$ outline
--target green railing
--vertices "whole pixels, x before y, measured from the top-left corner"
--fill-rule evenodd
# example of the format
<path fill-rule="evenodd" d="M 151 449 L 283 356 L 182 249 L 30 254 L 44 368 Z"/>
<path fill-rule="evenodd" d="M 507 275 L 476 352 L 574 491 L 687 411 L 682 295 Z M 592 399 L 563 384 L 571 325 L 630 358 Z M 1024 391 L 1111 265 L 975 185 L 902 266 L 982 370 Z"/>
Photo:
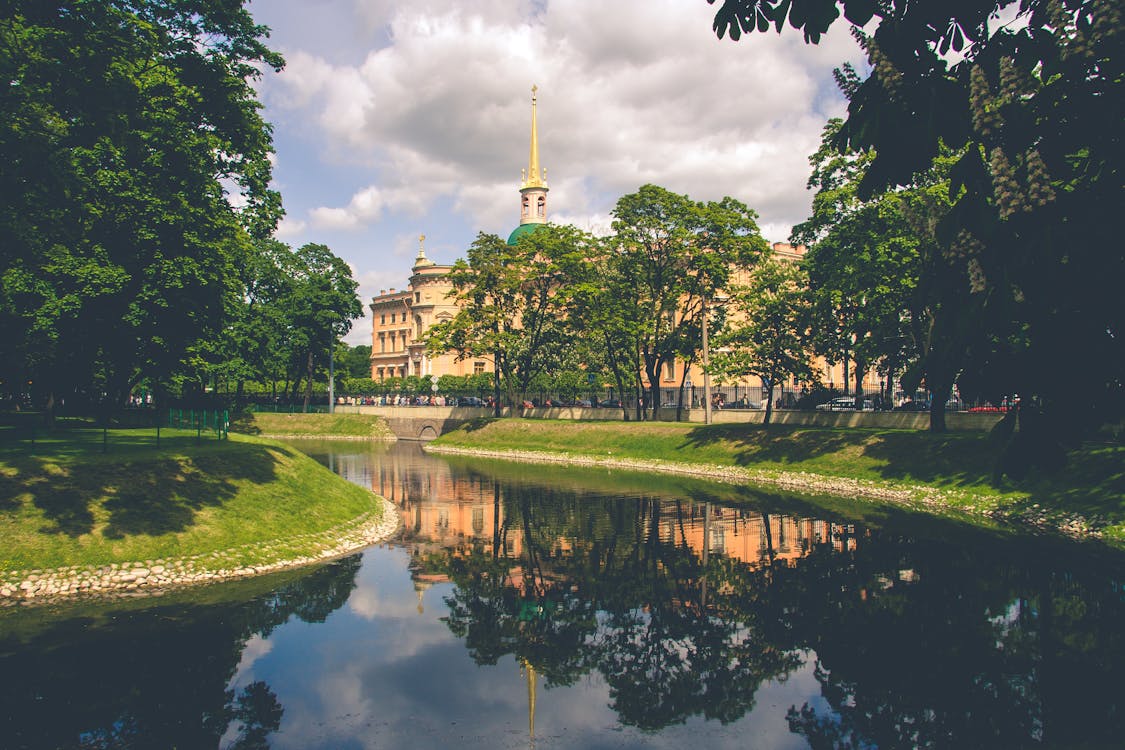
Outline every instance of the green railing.
<path fill-rule="evenodd" d="M 229 412 L 225 410 L 202 410 L 169 408 L 167 415 L 166 426 L 171 429 L 192 430 L 197 431 L 197 437 L 202 437 L 203 433 L 214 434 L 216 439 L 223 440 L 229 438 Z"/>

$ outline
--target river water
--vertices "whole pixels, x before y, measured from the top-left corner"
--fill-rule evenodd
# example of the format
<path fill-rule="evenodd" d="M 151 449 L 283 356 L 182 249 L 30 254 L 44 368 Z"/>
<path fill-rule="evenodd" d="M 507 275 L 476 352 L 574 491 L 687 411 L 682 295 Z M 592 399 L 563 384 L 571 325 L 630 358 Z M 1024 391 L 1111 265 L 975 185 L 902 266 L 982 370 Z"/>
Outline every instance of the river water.
<path fill-rule="evenodd" d="M 252 581 L 223 584 L 162 597 L 0 613 L 0 748 L 905 748 L 1122 747 L 1125 734 L 1125 563 L 1122 556 L 1063 542 L 971 530 L 950 521 L 871 511 L 867 517 L 841 517 L 845 504 L 768 494 L 680 478 L 427 456 L 417 444 L 299 443 L 300 447 L 344 476 L 393 500 L 404 522 L 392 541 L 326 565 Z"/>

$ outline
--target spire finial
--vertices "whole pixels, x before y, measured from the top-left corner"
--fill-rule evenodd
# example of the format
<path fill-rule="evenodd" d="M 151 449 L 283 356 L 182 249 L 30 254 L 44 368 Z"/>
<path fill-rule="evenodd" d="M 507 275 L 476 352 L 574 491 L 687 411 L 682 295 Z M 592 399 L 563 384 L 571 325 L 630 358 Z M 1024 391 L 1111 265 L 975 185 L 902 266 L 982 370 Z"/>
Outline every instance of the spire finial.
<path fill-rule="evenodd" d="M 539 162 L 539 157 L 537 127 L 537 85 L 532 85 L 532 94 L 531 131 L 528 167 L 521 188 L 546 188 L 546 183 Z"/>
<path fill-rule="evenodd" d="M 426 237 L 424 234 L 420 234 L 418 238 L 419 247 L 417 256 L 414 264 L 414 268 L 426 267 L 435 265 L 435 263 L 427 258 L 425 254 L 424 243 Z"/>

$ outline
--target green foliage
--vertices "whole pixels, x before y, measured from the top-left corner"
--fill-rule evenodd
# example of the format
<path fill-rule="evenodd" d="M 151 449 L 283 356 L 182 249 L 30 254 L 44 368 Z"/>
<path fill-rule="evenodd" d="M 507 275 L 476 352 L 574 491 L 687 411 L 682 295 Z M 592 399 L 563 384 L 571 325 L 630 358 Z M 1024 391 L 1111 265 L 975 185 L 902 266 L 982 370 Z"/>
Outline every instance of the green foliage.
<path fill-rule="evenodd" d="M 857 192 L 864 200 L 892 185 L 909 186 L 944 152 L 958 154 L 949 174 L 951 207 L 935 228 L 946 263 L 967 281 L 968 294 L 951 283 L 938 283 L 930 302 L 951 309 L 934 319 L 939 347 L 950 347 L 941 359 L 954 360 L 966 350 L 956 314 L 971 293 L 971 325 L 980 333 L 971 344 L 960 381 L 962 392 L 994 399 L 1014 392 L 1041 405 L 1047 417 L 1041 424 L 1067 436 L 1119 418 L 1123 409 L 1125 358 L 1123 307 L 1117 302 L 1117 281 L 1125 271 L 1125 253 L 1112 217 L 1120 209 L 1123 159 L 1120 128 L 1123 97 L 1122 11 L 1118 4 L 1101 0 L 999 0 L 988 2 L 829 0 L 789 1 L 725 0 L 714 20 L 719 36 L 783 26 L 786 21 L 814 42 L 843 13 L 850 20 L 877 18 L 874 36 L 856 33 L 871 62 L 872 74 L 863 81 L 841 74 L 850 102 L 847 118 L 834 141 L 837 148 L 874 152 Z M 1015 20 L 999 25 L 1000 12 L 1016 10 Z"/>
<path fill-rule="evenodd" d="M 459 358 L 488 357 L 498 362 L 502 382 L 513 402 L 517 393 L 527 391 L 537 374 L 560 369 L 572 331 L 568 313 L 571 298 L 588 271 L 587 259 L 593 254 L 594 238 L 573 227 L 547 224 L 520 236 L 515 245 L 509 245 L 497 236 L 481 233 L 468 251 L 468 258 L 455 264 L 450 276 L 461 309 L 452 320 L 431 327 L 427 344 L 431 352 L 455 351 Z"/>
<path fill-rule="evenodd" d="M 620 198 L 613 212 L 615 234 L 609 252 L 609 269 L 615 290 L 625 292 L 619 303 L 631 307 L 612 316 L 635 342 L 642 371 L 651 387 L 658 387 L 661 368 L 678 357 L 693 361 L 702 344 L 702 327 L 708 302 L 726 288 L 735 270 L 751 267 L 766 248 L 755 220 L 758 214 L 743 204 L 729 197 L 717 202 L 697 202 L 654 185 L 644 185 L 637 192 Z"/>
<path fill-rule="evenodd" d="M 371 364 L 370 360 L 371 350 L 371 345 L 360 345 L 352 347 L 342 342 L 337 345 L 335 357 L 337 372 L 338 376 L 357 378 L 371 377 Z"/>
<path fill-rule="evenodd" d="M 877 365 L 890 381 L 902 373 L 904 387 L 913 391 L 922 379 L 934 394 L 931 428 L 944 430 L 944 402 L 967 357 L 970 329 L 961 322 L 973 319 L 973 309 L 964 268 L 950 263 L 935 229 L 949 212 L 948 157 L 941 160 L 903 189 L 883 191 L 864 199 L 859 188 L 876 154 L 839 153 L 833 145 L 843 123 L 832 119 L 824 129 L 821 148 L 810 158 L 813 170 L 808 187 L 817 189 L 811 218 L 794 228 L 792 240 L 812 245 L 803 262 L 808 271 L 812 306 L 811 348 L 830 362 L 853 360 L 857 395 L 865 373 Z"/>
<path fill-rule="evenodd" d="M 294 398 L 299 384 L 304 381 L 306 406 L 311 398 L 314 381 L 326 385 L 329 354 L 333 347 L 340 351 L 339 338 L 349 332 L 352 320 L 363 314 L 349 266 L 323 245 L 308 244 L 294 252 L 286 244 L 270 239 L 256 242 L 239 278 L 241 293 L 231 299 L 227 325 L 217 335 L 204 339 L 194 346 L 180 382 L 183 396 L 211 382 L 237 383 L 236 400 L 246 392 L 246 380 L 268 385 L 271 392 L 278 380 L 291 387 Z M 370 367 L 362 367 L 368 347 L 358 347 L 359 356 L 346 349 L 337 370 L 338 380 L 346 377 L 350 368 L 357 368 L 364 377 L 370 376 Z"/>
<path fill-rule="evenodd" d="M 261 43 L 265 33 L 238 4 L 181 0 L 56 4 L 17 0 L 0 12 L 0 75 L 6 83 L 0 98 L 0 195 L 0 354 L 7 382 L 33 380 L 39 393 L 122 400 L 140 378 L 164 379 L 177 369 L 190 346 L 221 329 L 252 236 L 266 236 L 280 215 L 280 198 L 269 188 L 271 139 L 268 125 L 261 120 L 252 83 L 264 66 L 279 70 L 283 60 Z M 241 208 L 232 206 L 223 184 L 237 186 Z"/>
<path fill-rule="evenodd" d="M 794 376 L 807 380 L 811 375 L 806 345 L 810 313 L 806 277 L 800 266 L 771 256 L 757 266 L 748 286 L 735 288 L 730 304 L 731 314 L 727 328 L 715 339 L 716 351 L 711 360 L 711 366 L 715 374 L 739 379 L 749 375 L 760 377 L 767 385 L 765 397 L 765 423 L 769 424 L 772 415 L 774 386 Z"/>

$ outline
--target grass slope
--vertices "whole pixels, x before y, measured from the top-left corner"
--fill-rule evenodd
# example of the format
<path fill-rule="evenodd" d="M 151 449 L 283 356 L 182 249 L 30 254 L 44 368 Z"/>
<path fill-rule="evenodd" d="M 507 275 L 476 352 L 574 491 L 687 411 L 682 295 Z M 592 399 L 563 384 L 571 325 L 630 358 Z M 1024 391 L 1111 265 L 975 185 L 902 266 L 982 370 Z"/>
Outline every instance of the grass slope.
<path fill-rule="evenodd" d="M 391 439 L 393 434 L 383 419 L 379 416 L 360 414 L 296 414 L 274 413 L 254 413 L 238 416 L 231 424 L 232 431 L 246 434 L 322 438 Z"/>
<path fill-rule="evenodd" d="M 676 462 L 698 466 L 737 467 L 764 472 L 801 472 L 826 477 L 851 479 L 892 488 L 925 487 L 939 489 L 943 504 L 951 510 L 1017 516 L 1031 521 L 1081 517 L 1101 530 L 1102 537 L 1119 545 L 1125 542 L 1125 447 L 1118 445 L 1090 445 L 1070 453 L 1068 467 L 1054 475 L 1035 474 L 1020 482 L 994 478 L 995 448 L 987 435 L 972 433 L 933 434 L 915 431 L 850 429 L 721 424 L 706 426 L 677 423 L 591 423 L 511 419 L 475 421 L 440 437 L 434 444 L 473 449 L 546 452 L 609 459 Z"/>
<path fill-rule="evenodd" d="M 0 443 L 0 571 L 103 565 L 115 562 L 176 558 L 268 544 L 275 554 L 301 552 L 301 539 L 346 524 L 364 514 L 379 511 L 380 506 L 372 493 L 348 482 L 294 448 L 257 438 L 234 436 L 228 441 L 195 441 L 193 435 L 166 433 L 158 450 L 150 437 L 111 431 L 112 452 L 101 454 L 100 443 L 67 434 L 38 442 L 34 448 L 15 442 Z M 265 552 L 248 549 L 241 559 L 248 565 Z"/>

